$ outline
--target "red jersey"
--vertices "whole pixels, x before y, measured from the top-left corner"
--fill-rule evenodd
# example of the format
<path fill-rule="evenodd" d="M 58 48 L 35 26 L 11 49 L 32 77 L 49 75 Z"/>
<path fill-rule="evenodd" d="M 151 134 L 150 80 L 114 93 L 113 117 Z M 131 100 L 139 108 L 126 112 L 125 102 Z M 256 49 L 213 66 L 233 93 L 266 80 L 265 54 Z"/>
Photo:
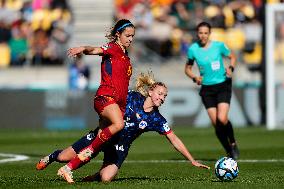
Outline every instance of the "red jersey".
<path fill-rule="evenodd" d="M 132 67 L 130 62 L 130 58 L 128 57 L 127 53 L 124 53 L 120 46 L 116 42 L 111 42 L 101 47 L 103 51 L 101 67 L 101 82 L 96 94 L 96 96 L 108 96 L 113 97 L 117 104 L 123 109 L 125 109 L 127 96 L 128 92 L 129 81 L 132 74 Z"/>

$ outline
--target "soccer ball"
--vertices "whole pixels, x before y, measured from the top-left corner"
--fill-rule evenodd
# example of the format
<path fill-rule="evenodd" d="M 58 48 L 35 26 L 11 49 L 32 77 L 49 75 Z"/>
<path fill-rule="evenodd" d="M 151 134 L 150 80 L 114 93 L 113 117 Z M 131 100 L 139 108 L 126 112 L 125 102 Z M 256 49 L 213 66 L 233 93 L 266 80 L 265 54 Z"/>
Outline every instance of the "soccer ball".
<path fill-rule="evenodd" d="M 225 181 L 230 181 L 234 179 L 238 176 L 239 170 L 237 163 L 234 159 L 227 157 L 222 157 L 216 162 L 215 167 L 215 174 L 220 180 Z"/>

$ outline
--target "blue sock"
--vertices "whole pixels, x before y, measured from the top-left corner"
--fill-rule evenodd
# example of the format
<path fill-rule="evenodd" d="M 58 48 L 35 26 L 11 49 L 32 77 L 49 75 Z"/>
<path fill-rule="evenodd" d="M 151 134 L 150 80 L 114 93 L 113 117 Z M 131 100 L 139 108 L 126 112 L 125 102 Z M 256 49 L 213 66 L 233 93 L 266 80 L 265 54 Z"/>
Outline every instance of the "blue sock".
<path fill-rule="evenodd" d="M 49 155 L 49 163 L 51 163 L 55 161 L 60 162 L 62 162 L 57 159 L 59 154 L 64 150 L 57 150 L 55 151 Z"/>

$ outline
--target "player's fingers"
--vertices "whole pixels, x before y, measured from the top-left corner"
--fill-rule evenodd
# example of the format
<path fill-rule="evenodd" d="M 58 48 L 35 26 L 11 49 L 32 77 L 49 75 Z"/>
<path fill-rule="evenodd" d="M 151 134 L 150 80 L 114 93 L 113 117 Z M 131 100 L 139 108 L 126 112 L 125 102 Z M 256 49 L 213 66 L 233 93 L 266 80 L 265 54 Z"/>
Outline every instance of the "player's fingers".
<path fill-rule="evenodd" d="M 205 165 L 201 166 L 206 169 L 210 169 L 210 167 Z"/>
<path fill-rule="evenodd" d="M 69 57 L 76 58 L 78 53 L 76 52 L 69 52 L 68 55 Z"/>
<path fill-rule="evenodd" d="M 194 166 L 197 166 L 201 168 L 210 169 L 210 167 L 206 165 L 199 163 Z"/>
<path fill-rule="evenodd" d="M 74 52 L 72 50 L 68 50 L 67 55 L 70 57 L 74 56 Z"/>
<path fill-rule="evenodd" d="M 202 164 L 201 163 L 198 167 L 206 169 L 210 169 L 210 167 Z"/>

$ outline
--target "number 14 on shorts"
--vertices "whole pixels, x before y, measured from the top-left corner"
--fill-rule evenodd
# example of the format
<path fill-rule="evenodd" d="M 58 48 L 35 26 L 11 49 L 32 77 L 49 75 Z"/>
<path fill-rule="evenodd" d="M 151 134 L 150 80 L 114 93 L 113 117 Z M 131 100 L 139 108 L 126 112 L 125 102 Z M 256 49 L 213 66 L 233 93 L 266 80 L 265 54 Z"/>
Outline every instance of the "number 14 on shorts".
<path fill-rule="evenodd" d="M 123 145 L 118 146 L 120 145 L 115 145 L 116 150 L 120 151 L 124 151 L 124 149 Z"/>

